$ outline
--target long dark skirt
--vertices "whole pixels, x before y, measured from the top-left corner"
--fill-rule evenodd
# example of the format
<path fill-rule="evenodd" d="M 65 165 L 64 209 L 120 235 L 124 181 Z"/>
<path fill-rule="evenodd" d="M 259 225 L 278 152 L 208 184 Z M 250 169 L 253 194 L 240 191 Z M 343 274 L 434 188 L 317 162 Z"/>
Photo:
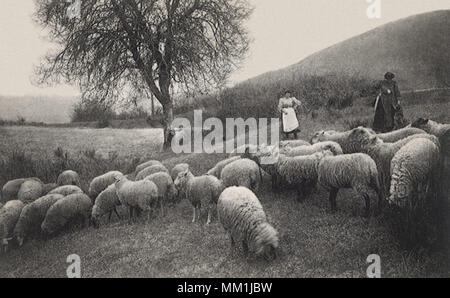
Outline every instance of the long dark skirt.
<path fill-rule="evenodd" d="M 393 112 L 389 113 L 386 113 L 385 109 L 381 100 L 381 98 L 378 103 L 374 118 L 373 129 L 377 132 L 382 132 L 380 133 L 389 132 L 393 130 L 393 125 L 394 119 L 387 119 L 388 115 L 392 115 L 393 117 Z M 391 108 L 392 110 L 392 107 L 388 107 Z"/>

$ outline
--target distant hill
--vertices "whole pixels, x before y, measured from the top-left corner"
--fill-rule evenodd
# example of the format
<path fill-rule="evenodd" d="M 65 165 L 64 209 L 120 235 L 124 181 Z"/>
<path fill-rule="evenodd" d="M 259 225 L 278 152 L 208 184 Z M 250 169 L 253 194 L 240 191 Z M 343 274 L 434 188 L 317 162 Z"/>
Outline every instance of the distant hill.
<path fill-rule="evenodd" d="M 278 82 L 304 75 L 322 75 L 332 73 L 342 73 L 371 80 L 377 80 L 382 79 L 385 72 L 390 71 L 395 73 L 401 89 L 423 89 L 450 86 L 450 10 L 446 10 L 416 15 L 387 24 L 337 44 L 314 54 L 299 62 L 286 68 L 264 74 L 249 80 L 244 83 L 258 85 Z"/>
<path fill-rule="evenodd" d="M 74 104 L 78 101 L 78 97 L 46 97 L 42 96 L 38 97 L 28 96 L 15 97 L 11 96 L 0 96 L 0 119 L 7 120 L 16 120 L 20 117 L 24 117 L 27 122 L 61 123 L 66 123 L 70 121 L 70 117 L 72 110 Z"/>

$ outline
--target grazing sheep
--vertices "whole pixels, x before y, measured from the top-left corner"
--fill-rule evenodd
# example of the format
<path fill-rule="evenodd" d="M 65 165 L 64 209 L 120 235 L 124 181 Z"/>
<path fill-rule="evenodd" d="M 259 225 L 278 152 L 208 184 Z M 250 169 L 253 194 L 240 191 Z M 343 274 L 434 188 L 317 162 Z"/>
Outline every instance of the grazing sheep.
<path fill-rule="evenodd" d="M 355 154 L 324 157 L 320 162 L 317 169 L 318 179 L 319 184 L 329 191 L 329 199 L 332 213 L 337 210 L 336 200 L 337 194 L 340 188 L 351 188 L 357 192 L 365 201 L 365 216 L 370 216 L 370 200 L 369 193 L 370 189 L 374 190 L 378 196 L 378 207 L 381 208 L 382 200 L 382 195 L 379 184 L 377 167 L 373 159 L 367 155 L 359 152 Z"/>
<path fill-rule="evenodd" d="M 279 244 L 278 233 L 268 222 L 263 208 L 255 194 L 245 187 L 230 187 L 223 191 L 218 200 L 217 206 L 218 218 L 225 230 L 229 233 L 231 241 L 231 249 L 233 249 L 236 243 L 241 244 L 245 254 L 252 253 L 258 257 L 261 256 L 269 261 L 275 259 L 277 255 L 277 251 Z"/>
<path fill-rule="evenodd" d="M 161 165 L 155 165 L 146 168 L 140 171 L 136 176 L 136 181 L 142 180 L 148 176 L 149 176 L 156 173 L 163 172 L 170 174 L 169 173 L 169 172 L 165 166 Z"/>
<path fill-rule="evenodd" d="M 47 194 L 62 194 L 60 195 L 66 196 L 78 193 L 83 193 L 83 190 L 77 186 L 73 185 L 64 185 L 66 186 L 61 186 L 54 189 Z"/>
<path fill-rule="evenodd" d="M 79 220 L 83 227 L 89 220 L 92 208 L 92 203 L 90 198 L 86 194 L 80 193 L 75 193 L 58 200 L 49 208 L 41 225 L 42 232 L 48 236 L 52 235 L 59 231 L 60 231 L 74 220 Z"/>
<path fill-rule="evenodd" d="M 18 200 L 9 200 L 0 210 L 0 237 L 1 245 L 4 251 L 8 250 L 7 249 L 8 243 L 12 238 L 13 230 L 20 216 L 22 209 L 24 206 L 23 202 Z"/>
<path fill-rule="evenodd" d="M 30 180 L 41 181 L 37 178 L 18 178 L 20 179 L 16 179 L 9 181 L 3 186 L 2 191 L 2 202 L 5 203 L 8 201 L 13 200 L 18 200 L 17 196 L 21 186 L 25 181 Z"/>
<path fill-rule="evenodd" d="M 401 207 L 405 207 L 409 200 L 412 200 L 412 195 L 417 191 L 418 187 L 428 184 L 429 180 L 433 178 L 440 159 L 439 148 L 430 140 L 422 138 L 418 138 L 409 142 L 398 151 L 393 158 L 391 164 L 391 181 L 389 202 Z"/>
<path fill-rule="evenodd" d="M 196 177 L 188 170 L 180 173 L 179 174 L 174 183 L 178 191 L 183 191 L 186 195 L 187 198 L 191 203 L 193 207 L 193 217 L 192 222 L 196 222 L 196 211 L 198 208 L 198 218 L 200 219 L 202 205 L 209 205 L 208 210 L 208 218 L 206 224 L 209 224 L 211 220 L 211 215 L 212 209 L 217 202 L 219 196 L 223 189 L 224 189 L 223 184 L 220 180 L 213 176 L 207 175 Z"/>
<path fill-rule="evenodd" d="M 315 133 L 311 139 L 311 144 L 317 144 L 315 143 L 330 141 L 338 143 L 341 147 L 342 150 L 344 154 L 348 154 L 355 153 L 357 152 L 354 147 L 355 144 L 351 143 L 348 139 L 349 135 L 350 135 L 351 131 L 342 132 L 330 131 L 320 131 L 316 133 Z"/>
<path fill-rule="evenodd" d="M 17 241 L 19 246 L 22 246 L 24 241 L 28 235 L 35 233 L 40 233 L 40 228 L 43 221 L 49 208 L 60 199 L 64 198 L 64 196 L 59 194 L 51 194 L 42 197 L 33 202 L 29 204 L 25 205 L 21 212 L 19 219 L 14 229 L 13 235 Z"/>
<path fill-rule="evenodd" d="M 94 178 L 91 182 L 88 191 L 89 195 L 94 202 L 97 197 L 97 196 L 109 186 L 115 183 L 116 179 L 117 178 L 123 176 L 122 172 L 116 171 L 111 171 L 104 174 Z"/>
<path fill-rule="evenodd" d="M 283 140 L 285 141 L 281 141 L 279 145 L 280 145 L 280 148 L 290 148 L 302 146 L 307 146 L 312 145 L 308 142 L 303 140 Z"/>
<path fill-rule="evenodd" d="M 75 185 L 79 187 L 80 187 L 80 178 L 78 174 L 74 171 L 70 170 L 67 170 L 63 172 L 58 176 L 57 181 L 58 186 L 71 185 Z"/>
<path fill-rule="evenodd" d="M 135 170 L 135 174 L 137 174 L 144 169 L 152 166 L 159 165 L 163 165 L 160 161 L 156 160 L 152 160 L 148 161 L 138 165 Z"/>
<path fill-rule="evenodd" d="M 19 200 L 26 204 L 34 201 L 38 199 L 42 195 L 43 191 L 43 186 L 42 182 L 30 179 L 22 183 L 22 184 L 17 195 L 18 200 Z"/>
<path fill-rule="evenodd" d="M 284 154 L 289 157 L 302 156 L 310 155 L 319 152 L 326 150 L 330 150 L 334 155 L 339 155 L 343 154 L 343 151 L 341 147 L 338 143 L 330 141 L 325 141 L 327 142 L 322 142 L 316 143 L 312 145 L 295 147 L 291 148 L 287 148 L 283 150 L 281 150 L 281 153 Z"/>
<path fill-rule="evenodd" d="M 128 180 L 126 177 L 123 176 L 116 178 L 115 186 L 118 197 L 121 204 L 129 208 L 130 214 L 130 221 L 132 220 L 133 214 L 133 210 L 139 213 L 142 211 L 148 211 L 148 220 L 150 217 L 151 205 L 157 201 L 158 193 L 158 189 L 154 182 L 147 180 L 136 181 L 136 182 Z"/>
<path fill-rule="evenodd" d="M 222 180 L 225 187 L 234 186 L 245 186 L 253 191 L 257 191 L 259 187 L 261 182 L 261 178 L 260 169 L 257 163 L 250 159 L 244 158 L 232 162 L 224 167 L 220 175 L 221 180 Z"/>
<path fill-rule="evenodd" d="M 442 153 L 447 157 L 450 157 L 450 124 L 441 124 L 431 120 L 427 119 L 420 118 L 414 122 L 413 121 L 412 127 L 414 127 L 422 129 L 428 133 L 434 135 L 438 137 L 440 141 Z"/>
<path fill-rule="evenodd" d="M 173 181 L 176 179 L 179 173 L 184 171 L 188 169 L 189 169 L 189 165 L 186 163 L 182 163 L 175 165 L 170 172 L 170 175 Z"/>
<path fill-rule="evenodd" d="M 44 184 L 42 187 L 42 194 L 43 196 L 47 194 L 51 191 L 57 188 L 59 186 L 55 183 L 47 183 L 49 184 Z"/>
<path fill-rule="evenodd" d="M 116 215 L 120 220 L 120 216 L 115 208 L 121 204 L 116 190 L 115 184 L 111 184 L 104 190 L 99 194 L 95 200 L 95 203 L 93 207 L 91 216 L 94 226 L 98 228 L 100 216 L 101 217 L 109 212 L 108 221 L 109 222 L 114 211 Z"/>
<path fill-rule="evenodd" d="M 406 127 L 401 129 L 387 133 L 377 134 L 377 137 L 384 141 L 386 143 L 394 143 L 409 136 L 417 134 L 423 134 L 426 132 L 422 130 L 417 128 L 410 127 Z"/>
<path fill-rule="evenodd" d="M 365 128 L 359 127 L 360 128 L 355 128 L 349 138 L 360 144 L 359 152 L 368 154 L 376 163 L 380 181 L 383 192 L 383 196 L 386 198 L 389 193 L 390 180 L 391 176 L 390 173 L 391 161 L 394 156 L 404 145 L 408 144 L 411 140 L 419 138 L 426 138 L 433 142 L 439 146 L 439 142 L 436 137 L 428 134 L 420 134 L 412 135 L 394 143 L 385 143 L 375 135 Z"/>
<path fill-rule="evenodd" d="M 211 169 L 207 172 L 207 175 L 211 175 L 217 177 L 215 178 L 221 179 L 221 173 L 224 167 L 237 160 L 241 159 L 241 157 L 239 156 L 235 156 L 228 158 L 219 162 Z"/>
<path fill-rule="evenodd" d="M 161 171 L 160 173 L 156 173 L 146 177 L 145 180 L 148 180 L 154 182 L 158 189 L 158 197 L 157 199 L 160 205 L 161 209 L 161 214 L 164 215 L 164 204 L 170 203 L 174 202 L 177 192 L 172 179 L 170 175 Z"/>

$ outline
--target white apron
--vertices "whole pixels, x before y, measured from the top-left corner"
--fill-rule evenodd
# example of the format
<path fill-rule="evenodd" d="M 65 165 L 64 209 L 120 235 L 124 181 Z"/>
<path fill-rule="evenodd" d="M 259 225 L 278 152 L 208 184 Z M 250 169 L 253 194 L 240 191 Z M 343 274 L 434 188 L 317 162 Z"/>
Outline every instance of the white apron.
<path fill-rule="evenodd" d="M 283 130 L 285 133 L 289 133 L 295 130 L 299 127 L 299 123 L 294 109 L 292 108 L 286 108 L 283 110 L 287 113 L 282 113 L 283 126 Z"/>

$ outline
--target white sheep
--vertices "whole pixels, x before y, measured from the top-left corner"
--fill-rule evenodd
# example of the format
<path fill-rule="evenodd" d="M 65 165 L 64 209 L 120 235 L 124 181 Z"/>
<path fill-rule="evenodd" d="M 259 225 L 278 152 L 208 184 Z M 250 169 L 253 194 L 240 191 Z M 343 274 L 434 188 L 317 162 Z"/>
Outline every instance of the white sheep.
<path fill-rule="evenodd" d="M 261 177 L 260 168 L 257 163 L 252 160 L 244 158 L 232 162 L 225 166 L 221 172 L 220 177 L 225 187 L 234 186 L 244 186 L 256 192 L 261 184 Z"/>
<path fill-rule="evenodd" d="M 111 171 L 96 177 L 91 181 L 88 192 L 92 200 L 95 201 L 95 200 L 99 194 L 112 184 L 114 184 L 116 180 L 116 178 L 123 176 L 123 174 L 119 171 Z"/>
<path fill-rule="evenodd" d="M 71 185 L 75 185 L 79 187 L 80 187 L 80 178 L 77 172 L 76 172 L 72 170 L 67 170 L 63 172 L 58 176 L 57 181 L 58 186 Z"/>
<path fill-rule="evenodd" d="M 137 174 L 144 169 L 151 166 L 158 165 L 163 165 L 160 161 L 156 160 L 152 160 L 148 161 L 138 165 L 135 170 L 135 174 Z"/>
<path fill-rule="evenodd" d="M 43 196 L 47 194 L 51 191 L 57 188 L 59 186 L 55 183 L 47 183 L 42 186 L 42 194 Z"/>
<path fill-rule="evenodd" d="M 384 141 L 386 143 L 393 143 L 410 136 L 412 135 L 419 134 L 424 134 L 425 132 L 426 131 L 416 128 L 410 127 L 406 127 L 401 129 L 386 133 L 378 134 L 377 133 L 377 137 Z"/>
<path fill-rule="evenodd" d="M 158 189 L 154 182 L 147 180 L 136 181 L 132 181 L 128 180 L 125 176 L 117 177 L 115 184 L 116 190 L 120 203 L 124 206 L 129 207 L 130 215 L 130 222 L 133 216 L 133 211 L 136 211 L 138 216 L 141 211 L 148 211 L 148 221 L 150 217 L 151 205 L 157 202 L 158 194 Z"/>
<path fill-rule="evenodd" d="M 248 150 L 253 153 L 258 151 L 258 146 L 256 145 L 250 144 L 246 144 L 238 147 L 233 150 L 232 151 L 229 155 L 229 157 L 239 156 L 243 154 Z"/>
<path fill-rule="evenodd" d="M 261 256 L 268 260 L 272 260 L 276 258 L 279 245 L 278 233 L 268 222 L 262 206 L 255 194 L 250 190 L 244 187 L 229 187 L 222 192 L 218 200 L 217 206 L 218 218 L 225 230 L 229 233 L 231 241 L 231 250 L 238 244 L 242 244 L 243 249 L 245 254 L 252 253 L 258 257 Z"/>
<path fill-rule="evenodd" d="M 442 152 L 446 157 L 450 157 L 450 124 L 441 124 L 436 122 L 432 120 L 420 118 L 414 122 L 413 121 L 412 127 L 416 127 L 425 131 L 430 134 L 434 135 L 439 138 Z"/>
<path fill-rule="evenodd" d="M 180 172 L 182 172 L 188 169 L 189 169 L 189 164 L 185 163 L 181 163 L 176 165 L 171 169 L 170 174 L 170 176 L 174 182 Z"/>
<path fill-rule="evenodd" d="M 22 184 L 17 195 L 18 199 L 19 200 L 25 203 L 25 204 L 30 203 L 41 197 L 41 196 L 43 192 L 43 186 L 42 182 L 34 180 L 28 180 L 23 183 Z"/>
<path fill-rule="evenodd" d="M 89 221 L 92 208 L 92 203 L 90 198 L 86 194 L 80 193 L 75 193 L 58 200 L 49 208 L 41 225 L 41 229 L 45 236 L 50 236 L 60 231 L 75 220 L 79 220 L 83 228 Z"/>
<path fill-rule="evenodd" d="M 161 215 L 164 215 L 164 205 L 168 203 L 173 203 L 177 193 L 174 183 L 170 175 L 161 171 L 160 173 L 156 173 L 146 177 L 144 180 L 148 180 L 154 182 L 158 189 L 158 197 L 157 199 L 160 205 L 161 211 Z"/>
<path fill-rule="evenodd" d="M 241 159 L 241 157 L 239 156 L 235 156 L 228 158 L 219 162 L 212 168 L 207 172 L 207 175 L 211 175 L 217 177 L 215 178 L 221 179 L 221 173 L 224 167 L 237 160 Z"/>
<path fill-rule="evenodd" d="M 319 152 L 326 150 L 330 150 L 334 155 L 339 155 L 343 154 L 343 151 L 341 147 L 338 143 L 331 141 L 324 141 L 326 142 L 322 142 L 316 143 L 312 145 L 293 147 L 287 148 L 280 150 L 280 154 L 281 153 L 289 157 L 302 156 L 310 155 Z"/>
<path fill-rule="evenodd" d="M 340 132 L 334 131 L 320 131 L 316 133 L 315 133 L 311 139 L 311 144 L 315 144 L 321 142 L 330 141 L 338 143 L 341 147 L 343 151 L 344 154 L 348 154 L 357 152 L 354 147 L 353 143 L 349 142 L 348 138 L 351 132 L 351 131 Z"/>
<path fill-rule="evenodd" d="M 24 202 L 17 200 L 9 200 L 0 210 L 0 238 L 2 250 L 7 251 L 8 242 L 12 239 L 13 230 L 20 216 L 23 206 L 24 208 Z"/>
<path fill-rule="evenodd" d="M 404 207 L 413 200 L 412 195 L 417 191 L 418 187 L 428 184 L 429 180 L 433 178 L 439 163 L 440 157 L 439 147 L 430 140 L 422 138 L 418 138 L 409 142 L 396 153 L 391 162 L 391 181 L 389 202 L 398 206 Z"/>
<path fill-rule="evenodd" d="M 371 189 L 377 193 L 378 199 L 378 208 L 381 209 L 382 199 L 382 195 L 379 182 L 377 167 L 374 160 L 366 154 L 359 153 L 345 155 L 331 156 L 324 157 L 320 162 L 317 169 L 318 179 L 319 184 L 329 192 L 329 199 L 331 207 L 331 211 L 335 212 L 337 209 L 336 199 L 339 189 L 344 188 L 351 188 L 357 192 L 365 201 L 365 216 L 370 216 L 370 199 L 369 194 Z"/>
<path fill-rule="evenodd" d="M 303 146 L 307 146 L 312 145 L 308 142 L 303 140 L 284 140 L 279 143 L 280 148 L 285 148 Z"/>
<path fill-rule="evenodd" d="M 64 198 L 64 196 L 59 194 L 53 194 L 44 196 L 29 204 L 25 205 L 21 212 L 19 219 L 14 229 L 13 235 L 17 242 L 19 246 L 22 246 L 25 239 L 31 234 L 40 233 L 40 228 L 43 221 L 49 208 L 60 199 Z"/>
<path fill-rule="evenodd" d="M 196 177 L 188 170 L 180 173 L 179 174 L 174 183 L 177 190 L 185 193 L 187 198 L 193 206 L 193 217 L 192 222 L 196 222 L 196 210 L 198 210 L 198 219 L 200 219 L 201 211 L 202 206 L 208 205 L 208 218 L 206 224 L 211 223 L 211 213 L 213 208 L 217 202 L 219 196 L 223 189 L 224 189 L 223 184 L 220 180 L 213 176 L 207 175 Z"/>
<path fill-rule="evenodd" d="M 66 186 L 61 186 L 54 189 L 47 194 L 62 194 L 60 195 L 66 196 L 78 193 L 83 193 L 83 190 L 77 186 L 73 185 L 64 185 Z"/>
<path fill-rule="evenodd" d="M 146 168 L 140 171 L 136 176 L 136 181 L 142 180 L 146 178 L 148 176 L 153 175 L 151 174 L 162 172 L 169 173 L 169 172 L 165 166 L 161 165 L 155 165 Z"/>
<path fill-rule="evenodd" d="M 18 198 L 17 196 L 21 186 L 25 181 L 29 180 L 33 180 L 41 182 L 38 178 L 20 178 L 18 179 L 10 180 L 3 186 L 2 191 L 2 202 L 6 202 L 12 200 L 17 200 Z"/>
<path fill-rule="evenodd" d="M 113 211 L 120 220 L 120 216 L 117 211 L 116 207 L 121 205 L 116 189 L 115 184 L 111 184 L 96 197 L 91 216 L 94 226 L 98 228 L 100 216 L 101 217 L 106 214 L 109 214 L 108 221 L 110 221 Z"/>

